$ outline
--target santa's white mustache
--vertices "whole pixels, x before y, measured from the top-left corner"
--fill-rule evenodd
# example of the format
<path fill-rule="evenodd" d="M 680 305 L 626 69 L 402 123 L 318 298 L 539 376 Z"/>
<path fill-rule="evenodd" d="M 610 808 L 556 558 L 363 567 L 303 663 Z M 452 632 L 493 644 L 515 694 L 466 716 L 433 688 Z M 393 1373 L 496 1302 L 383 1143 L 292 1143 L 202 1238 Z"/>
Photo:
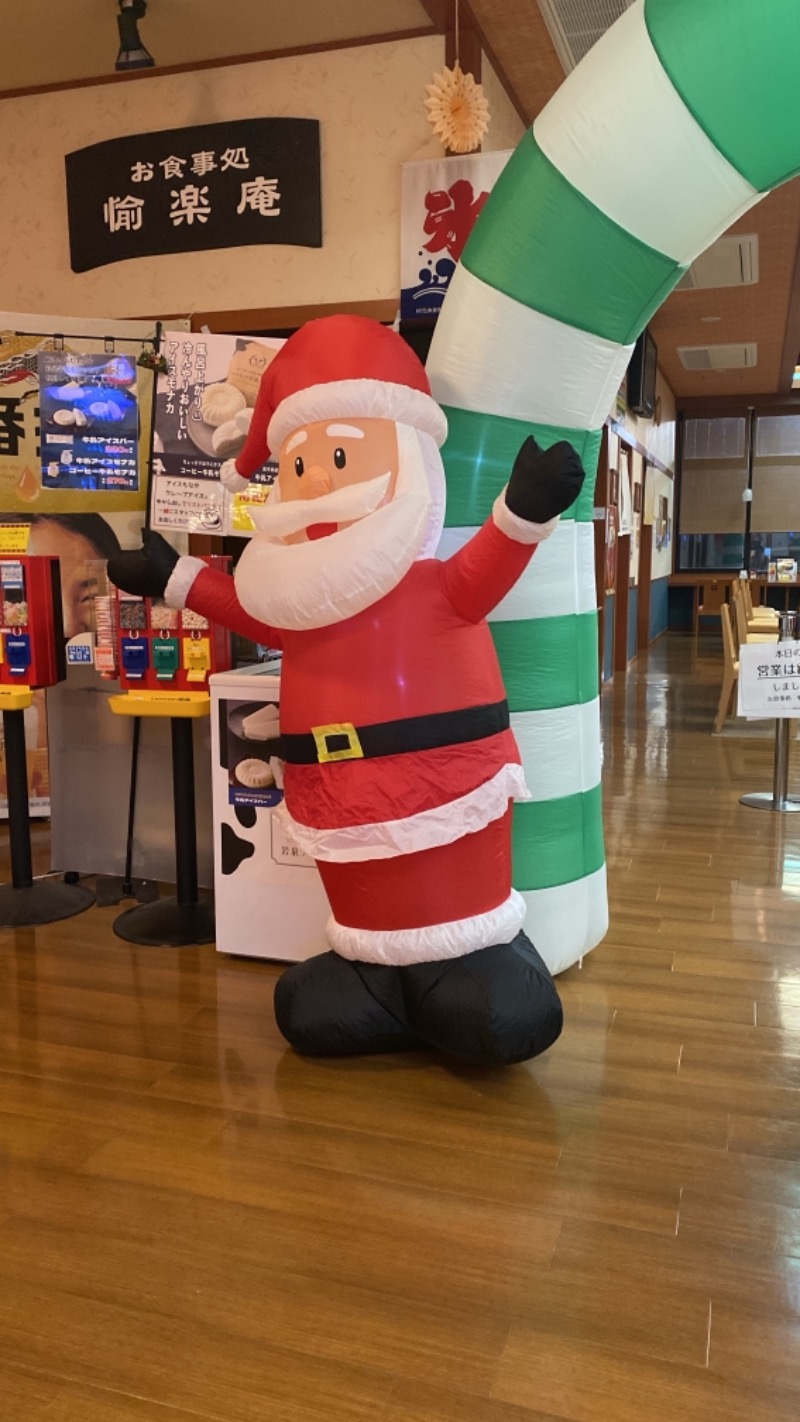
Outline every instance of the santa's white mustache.
<path fill-rule="evenodd" d="M 388 491 L 392 476 L 390 472 L 366 482 L 349 485 L 312 499 L 293 500 L 283 504 L 277 496 L 277 485 L 265 507 L 251 510 L 251 515 L 260 533 L 272 539 L 279 539 L 317 524 L 351 522 L 373 513 L 380 505 Z"/>

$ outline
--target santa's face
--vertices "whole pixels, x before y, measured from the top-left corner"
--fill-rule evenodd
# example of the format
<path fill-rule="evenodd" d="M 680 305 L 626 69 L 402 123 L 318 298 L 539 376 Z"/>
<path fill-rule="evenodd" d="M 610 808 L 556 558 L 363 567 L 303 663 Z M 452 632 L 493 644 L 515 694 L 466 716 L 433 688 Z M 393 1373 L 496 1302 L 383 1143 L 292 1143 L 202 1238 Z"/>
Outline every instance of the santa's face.
<path fill-rule="evenodd" d="M 331 508 L 330 495 L 349 487 L 371 485 L 377 480 L 389 478 L 377 507 L 389 502 L 395 492 L 398 470 L 397 425 L 385 419 L 349 419 L 341 422 L 321 421 L 307 425 L 295 431 L 286 439 L 280 453 L 278 479 L 280 502 L 283 506 L 299 501 L 314 506 L 306 509 L 309 521 L 301 529 L 285 535 L 286 543 L 295 543 L 331 535 L 354 520 L 322 518 L 326 507 Z M 360 507 L 361 493 L 368 494 L 365 488 L 354 495 L 355 507 Z"/>
<path fill-rule="evenodd" d="M 267 505 L 253 515 L 259 530 L 241 557 L 235 573 L 238 597 L 248 613 L 277 628 L 297 630 L 330 625 L 364 610 L 389 592 L 404 577 L 426 540 L 432 505 L 427 462 L 441 475 L 441 463 L 433 440 L 408 426 L 381 419 L 322 420 L 299 428 L 287 437 L 280 452 L 277 486 Z"/>

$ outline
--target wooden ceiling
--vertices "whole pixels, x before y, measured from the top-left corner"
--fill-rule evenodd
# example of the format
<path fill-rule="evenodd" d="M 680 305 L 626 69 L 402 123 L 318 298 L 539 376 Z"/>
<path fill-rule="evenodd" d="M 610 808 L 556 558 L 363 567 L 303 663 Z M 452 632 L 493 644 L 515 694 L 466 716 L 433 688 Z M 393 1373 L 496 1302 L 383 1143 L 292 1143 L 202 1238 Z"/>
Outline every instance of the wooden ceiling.
<path fill-rule="evenodd" d="M 740 231 L 759 234 L 761 280 L 751 287 L 673 293 L 652 323 L 662 368 L 677 396 L 684 398 L 788 393 L 800 345 L 800 179 L 767 198 L 737 225 Z M 456 0 L 299 0 L 286 5 L 260 0 L 149 0 L 149 11 L 139 30 L 143 41 L 159 61 L 155 75 L 167 69 L 233 62 L 242 58 L 452 30 Z M 28 0 L 25 5 L 7 3 L 0 49 L 0 97 L 37 88 L 114 80 L 117 0 Z M 560 85 L 564 73 L 535 0 L 459 0 L 463 57 L 472 53 L 476 33 L 521 116 L 530 123 Z M 759 362 L 755 370 L 687 373 L 677 354 L 677 347 L 713 343 L 756 342 Z"/>

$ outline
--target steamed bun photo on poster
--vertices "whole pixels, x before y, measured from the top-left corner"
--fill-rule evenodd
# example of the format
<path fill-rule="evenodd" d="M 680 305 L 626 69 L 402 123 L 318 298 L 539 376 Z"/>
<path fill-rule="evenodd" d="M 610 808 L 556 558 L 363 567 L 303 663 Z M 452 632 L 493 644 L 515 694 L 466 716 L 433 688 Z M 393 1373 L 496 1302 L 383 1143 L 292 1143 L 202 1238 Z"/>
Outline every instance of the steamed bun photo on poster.
<path fill-rule="evenodd" d="M 158 376 L 156 395 L 152 505 L 153 526 L 164 529 L 207 533 L 252 532 L 254 526 L 246 517 L 241 527 L 230 527 L 229 500 L 220 482 L 220 466 L 244 447 L 261 378 L 284 341 L 280 339 L 166 331 L 161 349 L 168 363 L 168 372 Z M 243 516 L 234 508 L 234 523 Z M 265 476 L 267 488 L 273 475 Z"/>

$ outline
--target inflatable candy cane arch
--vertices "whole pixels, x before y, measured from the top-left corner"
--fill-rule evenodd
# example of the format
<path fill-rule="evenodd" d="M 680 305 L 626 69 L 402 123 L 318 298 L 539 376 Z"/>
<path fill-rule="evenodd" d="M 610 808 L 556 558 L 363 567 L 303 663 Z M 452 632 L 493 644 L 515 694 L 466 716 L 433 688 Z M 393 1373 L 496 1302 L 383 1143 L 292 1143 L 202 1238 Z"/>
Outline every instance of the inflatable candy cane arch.
<path fill-rule="evenodd" d="M 800 143 L 794 114 L 800 69 L 800 3 L 796 0 L 636 0 L 565 82 L 520 143 L 496 185 L 463 254 L 437 326 L 427 365 L 434 396 L 446 408 L 450 435 L 443 451 L 448 481 L 447 523 L 439 553 L 447 557 L 488 515 L 524 437 L 532 432 L 543 446 L 569 438 L 593 476 L 603 427 L 639 333 L 695 257 L 762 196 L 800 170 Z M 561 971 L 599 943 L 607 928 L 607 905 L 601 816 L 597 630 L 590 476 L 582 496 L 495 614 L 492 626 L 533 801 L 514 808 L 514 883 L 529 903 L 526 930 L 553 971 Z"/>

